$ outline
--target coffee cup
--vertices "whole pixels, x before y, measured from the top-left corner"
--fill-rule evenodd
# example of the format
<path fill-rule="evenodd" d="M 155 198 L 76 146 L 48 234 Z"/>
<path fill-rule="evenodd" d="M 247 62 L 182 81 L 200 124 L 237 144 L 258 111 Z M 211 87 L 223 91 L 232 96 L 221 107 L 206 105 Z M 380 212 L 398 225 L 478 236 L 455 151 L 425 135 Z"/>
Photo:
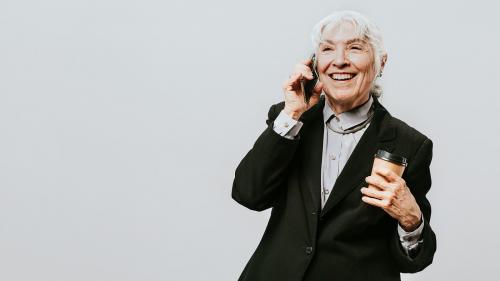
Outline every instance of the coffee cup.
<path fill-rule="evenodd" d="M 399 155 L 395 154 L 382 150 L 378 150 L 374 157 L 374 161 L 372 169 L 372 174 L 374 174 L 374 169 L 380 167 L 384 167 L 388 168 L 394 172 L 399 176 L 403 176 L 402 175 L 405 169 L 408 164 L 407 158 Z"/>

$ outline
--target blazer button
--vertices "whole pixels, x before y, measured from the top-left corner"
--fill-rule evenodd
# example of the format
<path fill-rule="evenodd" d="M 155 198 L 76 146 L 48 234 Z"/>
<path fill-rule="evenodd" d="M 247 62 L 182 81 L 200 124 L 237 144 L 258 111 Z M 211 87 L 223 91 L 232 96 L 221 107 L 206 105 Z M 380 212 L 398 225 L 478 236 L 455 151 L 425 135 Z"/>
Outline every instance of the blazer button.
<path fill-rule="evenodd" d="M 313 250 L 313 248 L 309 246 L 310 247 L 306 247 L 306 254 L 308 254 L 308 255 L 312 254 Z"/>

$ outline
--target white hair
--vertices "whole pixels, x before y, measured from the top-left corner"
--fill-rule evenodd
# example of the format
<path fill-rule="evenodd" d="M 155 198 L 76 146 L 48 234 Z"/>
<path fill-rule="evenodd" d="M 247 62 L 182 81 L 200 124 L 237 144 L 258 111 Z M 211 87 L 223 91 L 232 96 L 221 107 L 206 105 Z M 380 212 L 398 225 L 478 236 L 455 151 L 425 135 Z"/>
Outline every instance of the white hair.
<path fill-rule="evenodd" d="M 312 30 L 311 35 L 314 51 L 317 51 L 322 40 L 322 34 L 326 26 L 331 26 L 334 28 L 342 24 L 349 23 L 353 25 L 355 30 L 356 36 L 365 40 L 369 43 L 372 48 L 374 55 L 374 70 L 377 75 L 369 92 L 376 97 L 379 97 L 382 93 L 382 87 L 377 83 L 378 76 L 381 72 L 381 59 L 386 53 L 383 44 L 381 33 L 379 29 L 376 25 L 363 15 L 354 11 L 337 11 L 324 18 L 315 25 Z"/>

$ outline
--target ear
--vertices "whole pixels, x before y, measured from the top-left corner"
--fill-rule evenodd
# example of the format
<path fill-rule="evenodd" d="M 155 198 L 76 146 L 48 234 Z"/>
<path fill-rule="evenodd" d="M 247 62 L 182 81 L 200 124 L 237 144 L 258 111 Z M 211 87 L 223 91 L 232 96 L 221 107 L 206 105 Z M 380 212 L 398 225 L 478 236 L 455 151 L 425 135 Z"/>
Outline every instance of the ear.
<path fill-rule="evenodd" d="M 382 72 L 384 68 L 388 57 L 386 53 L 384 53 L 381 58 L 381 65 L 380 72 Z"/>

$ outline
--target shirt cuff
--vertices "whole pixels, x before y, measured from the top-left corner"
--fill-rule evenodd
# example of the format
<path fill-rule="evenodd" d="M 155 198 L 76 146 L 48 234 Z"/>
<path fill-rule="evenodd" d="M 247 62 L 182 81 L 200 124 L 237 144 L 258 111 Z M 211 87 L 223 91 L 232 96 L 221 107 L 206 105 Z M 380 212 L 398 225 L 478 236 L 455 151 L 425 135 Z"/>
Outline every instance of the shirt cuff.
<path fill-rule="evenodd" d="M 301 121 L 298 121 L 292 118 L 282 110 L 275 120 L 274 121 L 273 130 L 280 135 L 286 138 L 290 139 L 294 139 L 298 134 L 303 124 Z"/>
<path fill-rule="evenodd" d="M 418 228 L 413 231 L 409 232 L 405 231 L 398 223 L 398 232 L 400 240 L 400 242 L 407 256 L 410 256 L 410 252 L 416 252 L 418 248 L 419 244 L 423 242 L 421 239 L 420 240 L 424 225 L 424 218 L 422 214 L 421 219 L 421 223 Z"/>

